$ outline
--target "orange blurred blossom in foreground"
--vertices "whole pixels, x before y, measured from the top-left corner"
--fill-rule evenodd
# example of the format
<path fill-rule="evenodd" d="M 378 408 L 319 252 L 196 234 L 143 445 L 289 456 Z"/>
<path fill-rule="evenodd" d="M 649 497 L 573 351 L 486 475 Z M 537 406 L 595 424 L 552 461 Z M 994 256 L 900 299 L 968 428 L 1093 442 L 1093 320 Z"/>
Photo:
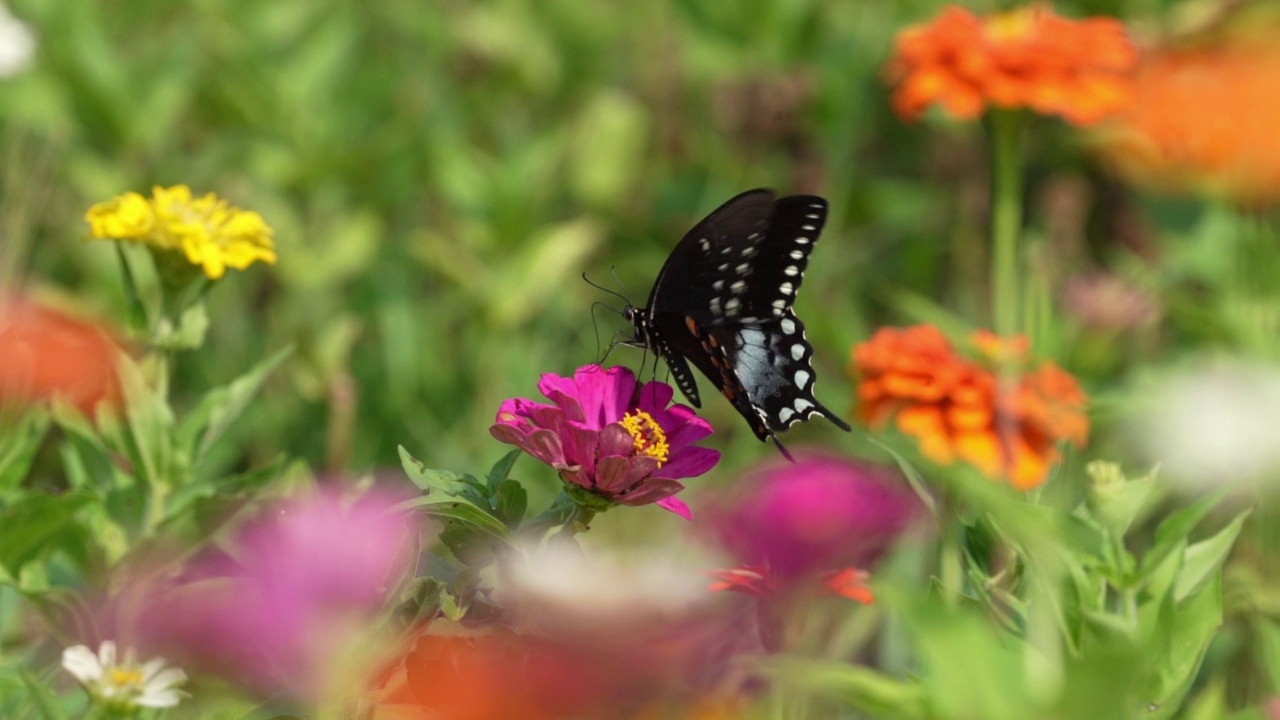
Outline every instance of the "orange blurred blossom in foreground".
<path fill-rule="evenodd" d="M 1280 64 L 1280 44 L 1275 43 L 1280 24 L 1272 23 L 1266 32 L 1246 35 L 1238 31 L 1206 44 L 1160 47 L 1145 55 L 1136 75 L 1136 90 L 1131 104 L 1099 133 L 1099 143 L 1106 158 L 1124 175 L 1141 182 L 1173 190 L 1195 188 L 1221 194 L 1246 202 L 1274 202 L 1280 199 Z"/>
<path fill-rule="evenodd" d="M 971 464 L 988 476 L 1004 479 L 1020 490 L 1039 486 L 1060 455 L 1056 444 L 1063 439 L 1080 448 L 1087 442 L 1089 423 L 1083 411 L 1088 398 L 1073 377 L 1048 361 L 1028 372 L 1026 340 L 1022 338 L 1003 339 L 986 332 L 975 333 L 972 343 L 976 358 L 961 355 L 937 329 L 925 324 L 902 329 L 882 328 L 867 341 L 855 347 L 849 371 L 858 381 L 858 415 L 872 428 L 882 428 L 892 421 L 898 430 L 917 439 L 923 455 L 944 466 L 960 460 Z M 1010 373 L 1003 382 L 997 369 Z"/>
<path fill-rule="evenodd" d="M 650 678 L 639 678 L 629 684 L 624 673 L 635 668 L 618 668 L 612 659 L 544 639 L 503 632 L 468 635 L 421 634 L 412 641 L 402 658 L 389 666 L 375 682 L 371 698 L 374 720 L 404 720 L 428 717 L 437 720 L 493 720 L 511 718 L 523 720 L 549 720 L 568 717 L 586 720 L 646 720 L 655 719 L 714 720 L 741 717 L 733 697 L 713 694 L 675 700 L 657 692 L 645 697 L 636 696 L 636 685 L 651 693 L 655 689 Z"/>
<path fill-rule="evenodd" d="M 118 346 L 103 329 L 24 299 L 0 297 L 0 405 L 35 403 L 60 396 L 91 417 L 95 407 L 102 402 L 114 403 L 119 397 L 116 369 Z"/>
<path fill-rule="evenodd" d="M 1037 4 L 982 18 L 959 6 L 949 6 L 929 24 L 910 27 L 898 34 L 894 55 L 886 70 L 896 87 L 892 101 L 899 116 L 909 120 L 918 118 L 929 105 L 938 104 L 950 115 L 961 120 L 977 118 L 991 105 L 1005 109 L 1028 108 L 1045 115 L 1059 115 L 1074 125 L 1090 125 L 1125 107 L 1132 90 L 1130 75 L 1137 62 L 1137 53 L 1120 22 L 1109 18 L 1068 19 L 1058 16 L 1046 5 Z"/>

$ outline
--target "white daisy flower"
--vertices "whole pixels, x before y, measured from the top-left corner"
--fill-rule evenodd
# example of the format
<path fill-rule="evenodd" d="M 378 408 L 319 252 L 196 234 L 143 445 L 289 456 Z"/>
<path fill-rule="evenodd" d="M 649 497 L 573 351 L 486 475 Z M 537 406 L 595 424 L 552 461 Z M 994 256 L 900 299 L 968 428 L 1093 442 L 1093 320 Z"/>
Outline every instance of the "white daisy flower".
<path fill-rule="evenodd" d="M 103 641 L 96 656 L 88 646 L 80 645 L 66 648 L 63 653 L 62 664 L 64 669 L 76 677 L 95 700 L 118 709 L 153 708 L 166 708 L 176 706 L 187 694 L 177 688 L 187 681 L 186 673 L 176 668 L 165 668 L 165 661 L 159 657 L 142 664 L 136 662 L 133 651 L 129 650 L 122 661 L 118 659 L 116 645 L 113 641 Z"/>
<path fill-rule="evenodd" d="M 0 78 L 10 78 L 24 71 L 30 64 L 35 52 L 37 42 L 35 34 L 29 26 L 12 15 L 4 4 L 0 1 Z"/>

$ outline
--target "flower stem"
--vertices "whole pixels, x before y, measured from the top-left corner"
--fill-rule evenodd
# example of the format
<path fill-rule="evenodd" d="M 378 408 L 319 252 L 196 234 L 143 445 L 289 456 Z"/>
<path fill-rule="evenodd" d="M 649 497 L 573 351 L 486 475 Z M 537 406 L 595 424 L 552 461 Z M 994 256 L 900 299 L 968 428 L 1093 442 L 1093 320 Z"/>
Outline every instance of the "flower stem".
<path fill-rule="evenodd" d="M 989 112 L 989 127 L 991 143 L 991 232 L 992 238 L 991 261 L 992 319 L 995 332 L 1002 337 L 1018 333 L 1020 292 L 1018 287 L 1019 241 L 1022 219 L 1021 199 L 1022 181 L 1021 139 L 1025 116 L 1024 112 L 996 109 Z"/>
<path fill-rule="evenodd" d="M 123 249 L 120 244 L 116 242 L 116 252 L 122 276 L 122 281 L 126 295 L 127 310 L 126 315 L 127 327 L 134 332 L 141 332 L 147 329 L 148 321 L 146 309 L 141 300 L 133 273 Z"/>

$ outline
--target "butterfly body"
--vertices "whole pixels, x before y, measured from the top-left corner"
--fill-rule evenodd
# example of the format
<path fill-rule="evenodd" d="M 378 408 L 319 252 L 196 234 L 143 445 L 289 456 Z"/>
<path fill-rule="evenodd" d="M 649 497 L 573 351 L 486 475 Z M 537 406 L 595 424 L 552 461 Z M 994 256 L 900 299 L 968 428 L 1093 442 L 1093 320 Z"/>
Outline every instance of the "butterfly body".
<path fill-rule="evenodd" d="M 758 438 L 778 440 L 776 434 L 818 413 L 848 432 L 850 426 L 816 400 L 812 392 L 816 376 L 811 363 L 813 351 L 792 306 L 827 214 L 827 204 L 821 197 L 802 195 L 778 199 L 768 190 L 752 190 L 734 197 L 697 224 L 677 245 L 660 272 L 644 308 L 627 307 L 626 315 L 635 328 L 634 344 L 647 347 L 666 360 L 677 386 L 696 408 L 702 404 L 690 363 L 710 380 L 747 421 Z"/>

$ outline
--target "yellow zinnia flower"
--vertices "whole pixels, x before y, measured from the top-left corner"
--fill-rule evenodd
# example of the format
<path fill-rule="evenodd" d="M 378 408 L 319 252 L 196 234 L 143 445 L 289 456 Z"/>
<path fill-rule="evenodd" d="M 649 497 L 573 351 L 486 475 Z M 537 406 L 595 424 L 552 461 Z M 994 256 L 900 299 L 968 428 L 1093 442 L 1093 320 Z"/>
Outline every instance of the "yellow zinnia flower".
<path fill-rule="evenodd" d="M 189 262 L 200 267 L 210 279 L 219 279 L 228 268 L 244 269 L 257 260 L 274 265 L 276 258 L 271 229 L 259 214 L 232 206 L 212 193 L 195 199 L 186 184 L 168 188 L 154 187 L 151 200 L 131 192 L 107 202 L 95 204 L 86 215 L 93 238 L 139 241 L 159 250 L 181 251 Z"/>

